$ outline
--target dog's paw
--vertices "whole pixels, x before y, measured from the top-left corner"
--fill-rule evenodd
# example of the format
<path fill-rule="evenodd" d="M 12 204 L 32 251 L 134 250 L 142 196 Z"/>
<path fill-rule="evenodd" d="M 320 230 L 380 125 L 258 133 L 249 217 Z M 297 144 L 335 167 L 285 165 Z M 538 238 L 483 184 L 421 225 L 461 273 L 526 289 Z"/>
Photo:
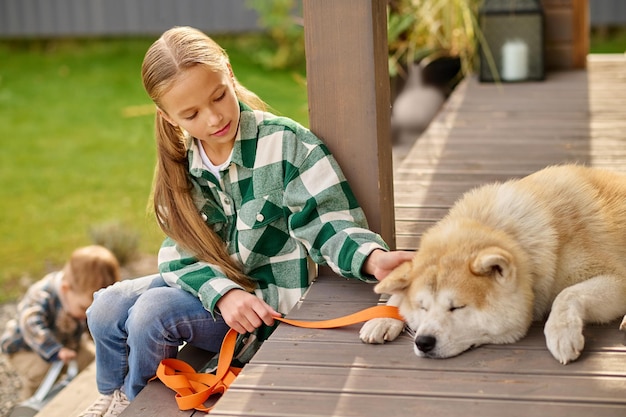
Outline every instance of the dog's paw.
<path fill-rule="evenodd" d="M 359 333 L 360 338 L 363 342 L 373 344 L 381 344 L 387 341 L 392 341 L 398 337 L 404 328 L 404 323 L 403 321 L 391 318 L 376 318 L 365 322 Z"/>
<path fill-rule="evenodd" d="M 544 330 L 547 346 L 552 355 L 562 364 L 566 364 L 575 360 L 579 357 L 584 347 L 583 322 L 580 317 L 570 317 L 565 319 L 551 314 L 546 323 Z"/>

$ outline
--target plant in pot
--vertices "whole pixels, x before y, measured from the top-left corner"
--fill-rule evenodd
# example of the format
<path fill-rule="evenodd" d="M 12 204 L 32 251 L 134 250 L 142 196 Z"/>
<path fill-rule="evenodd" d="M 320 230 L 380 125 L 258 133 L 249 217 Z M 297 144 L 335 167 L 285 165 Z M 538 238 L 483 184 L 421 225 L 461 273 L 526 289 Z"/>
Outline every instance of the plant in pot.
<path fill-rule="evenodd" d="M 388 30 L 389 68 L 393 106 L 392 117 L 392 125 L 395 137 L 398 130 L 408 131 L 412 135 L 420 133 L 434 116 L 445 99 L 463 77 L 473 72 L 478 51 L 477 45 L 480 34 L 477 16 L 481 0 L 390 0 L 388 10 Z"/>

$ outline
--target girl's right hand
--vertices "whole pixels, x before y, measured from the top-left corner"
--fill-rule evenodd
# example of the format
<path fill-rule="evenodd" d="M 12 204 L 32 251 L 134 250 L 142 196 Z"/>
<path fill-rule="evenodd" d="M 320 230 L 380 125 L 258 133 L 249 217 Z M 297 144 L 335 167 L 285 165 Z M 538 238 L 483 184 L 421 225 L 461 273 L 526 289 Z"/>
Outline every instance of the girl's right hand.
<path fill-rule="evenodd" d="M 270 326 L 274 324 L 274 317 L 281 317 L 281 314 L 277 312 L 270 306 L 262 300 L 253 294 L 238 289 L 234 289 L 229 291 L 217 302 L 216 306 L 227 324 L 236 331 L 241 334 L 252 332 L 263 324 Z"/>

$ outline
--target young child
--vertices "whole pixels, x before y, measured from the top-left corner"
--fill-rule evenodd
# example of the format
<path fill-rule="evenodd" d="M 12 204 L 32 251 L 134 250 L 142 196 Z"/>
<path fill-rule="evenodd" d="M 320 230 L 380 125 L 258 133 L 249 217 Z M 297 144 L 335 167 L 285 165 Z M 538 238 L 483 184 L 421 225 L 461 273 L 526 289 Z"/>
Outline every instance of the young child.
<path fill-rule="evenodd" d="M 74 251 L 62 270 L 48 274 L 30 287 L 18 305 L 18 317 L 7 322 L 6 329 L 0 339 L 0 346 L 21 381 L 22 389 L 20 395 L 22 401 L 33 395 L 45 376 L 52 361 L 60 360 L 66 363 L 76 359 L 80 370 L 87 366 L 94 358 L 92 342 L 83 337 L 87 329 L 86 318 L 86 310 L 92 302 L 94 292 L 120 280 L 120 268 L 115 256 L 106 248 L 94 245 L 79 248 Z"/>
<path fill-rule="evenodd" d="M 142 67 L 143 86 L 157 107 L 156 122 L 157 163 L 153 194 L 157 221 L 167 236 L 158 254 L 160 274 L 122 282 L 97 293 L 87 317 L 96 345 L 97 386 L 101 396 L 82 417 L 118 416 L 153 377 L 161 360 L 176 356 L 178 348 L 184 342 L 215 353 L 230 326 L 240 334 L 236 354 L 237 362 L 246 363 L 274 328 L 274 318 L 289 312 L 302 295 L 317 272 L 313 263 L 329 265 L 339 275 L 369 281 L 381 280 L 397 265 L 412 258 L 411 252 L 390 252 L 381 237 L 367 229 L 366 219 L 334 158 L 316 135 L 293 121 L 264 112 L 264 102 L 237 82 L 225 51 L 206 35 L 186 26 L 168 30 L 147 50 Z"/>

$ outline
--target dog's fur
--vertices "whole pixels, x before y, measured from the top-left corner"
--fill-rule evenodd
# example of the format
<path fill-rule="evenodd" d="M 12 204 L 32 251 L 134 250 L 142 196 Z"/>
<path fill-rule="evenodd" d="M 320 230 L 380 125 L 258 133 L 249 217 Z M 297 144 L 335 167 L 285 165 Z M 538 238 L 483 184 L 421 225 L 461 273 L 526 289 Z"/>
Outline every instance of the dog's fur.
<path fill-rule="evenodd" d="M 415 351 L 418 356 L 436 358 L 455 356 L 473 347 L 488 343 L 513 343 L 524 336 L 533 320 L 547 319 L 544 329 L 548 349 L 557 360 L 564 364 L 577 359 L 584 347 L 583 324 L 589 322 L 608 322 L 626 314 L 626 175 L 575 165 L 547 167 L 522 179 L 483 186 L 465 194 L 442 220 L 425 233 L 413 260 L 400 266 L 374 288 L 377 293 L 392 294 L 388 304 L 397 305 L 415 339 Z M 366 323 L 361 330 L 361 339 L 371 344 L 396 339 L 405 324 L 395 319 L 376 319 Z M 621 327 L 626 327 L 626 316 Z"/>

